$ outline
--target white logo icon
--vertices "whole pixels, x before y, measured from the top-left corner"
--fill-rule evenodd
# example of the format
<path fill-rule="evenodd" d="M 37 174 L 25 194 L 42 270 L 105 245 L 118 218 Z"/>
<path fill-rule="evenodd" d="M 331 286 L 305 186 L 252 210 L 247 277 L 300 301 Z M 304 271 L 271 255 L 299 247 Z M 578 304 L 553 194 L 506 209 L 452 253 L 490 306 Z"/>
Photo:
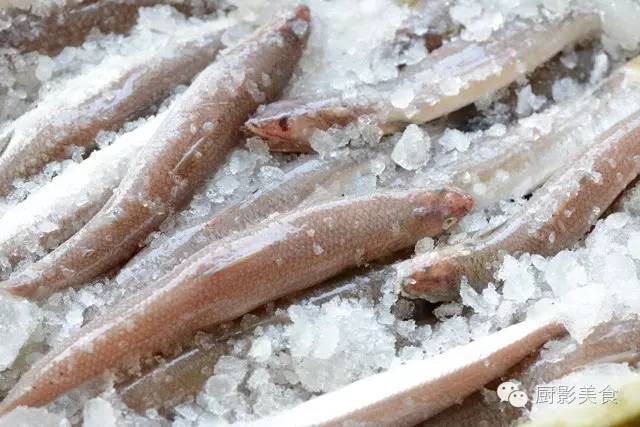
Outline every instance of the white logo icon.
<path fill-rule="evenodd" d="M 500 399 L 500 401 L 505 402 L 509 400 L 509 395 L 513 392 L 519 389 L 518 388 L 518 387 L 515 383 L 511 382 L 504 382 L 497 388 L 497 392 L 498 396 Z"/>
<path fill-rule="evenodd" d="M 513 406 L 519 408 L 524 408 L 528 401 L 528 398 L 525 392 L 520 390 L 517 390 L 512 392 L 509 396 L 509 403 Z"/>
<path fill-rule="evenodd" d="M 508 381 L 499 385 L 496 391 L 499 398 L 501 402 L 509 402 L 513 407 L 521 408 L 525 406 L 528 402 L 528 397 L 524 391 L 520 390 L 518 385 L 513 382 Z"/>

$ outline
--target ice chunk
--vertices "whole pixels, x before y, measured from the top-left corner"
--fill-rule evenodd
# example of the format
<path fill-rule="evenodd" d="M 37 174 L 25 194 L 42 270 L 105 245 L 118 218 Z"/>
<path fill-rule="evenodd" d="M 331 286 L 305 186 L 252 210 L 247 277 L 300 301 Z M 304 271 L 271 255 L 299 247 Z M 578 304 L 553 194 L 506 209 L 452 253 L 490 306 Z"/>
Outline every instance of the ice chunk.
<path fill-rule="evenodd" d="M 250 356 L 258 361 L 264 362 L 269 359 L 272 353 L 272 347 L 270 339 L 266 336 L 262 336 L 254 340 L 248 355 Z"/>
<path fill-rule="evenodd" d="M 591 84 L 594 84 L 601 80 L 606 74 L 609 68 L 609 59 L 607 53 L 601 52 L 595 56 L 593 68 L 589 80 Z"/>
<path fill-rule="evenodd" d="M 233 356 L 225 356 L 220 358 L 216 364 L 214 371 L 214 375 L 208 379 L 204 386 L 203 391 L 198 397 L 198 401 L 200 405 L 216 415 L 220 416 L 231 413 L 246 411 L 246 403 L 237 390 L 247 374 L 248 368 L 248 362 Z"/>
<path fill-rule="evenodd" d="M 517 104 L 516 111 L 519 116 L 528 116 L 534 112 L 538 111 L 546 102 L 546 98 L 543 96 L 538 96 L 534 94 L 532 90 L 531 85 L 527 85 L 521 89 L 517 92 L 518 98 Z"/>
<path fill-rule="evenodd" d="M 618 0 L 614 1 L 604 0 L 597 0 L 597 5 L 602 14 L 603 29 L 606 36 L 604 42 L 605 46 L 614 49 L 620 47 L 627 50 L 635 50 L 640 42 L 640 27 L 635 24 L 637 18 L 640 14 L 640 4 L 633 0 Z"/>
<path fill-rule="evenodd" d="M 398 87 L 394 92 L 391 93 L 390 103 L 395 107 L 400 109 L 404 109 L 409 107 L 415 96 L 414 90 L 409 84 Z"/>
<path fill-rule="evenodd" d="M 627 243 L 627 248 L 630 255 L 636 260 L 640 260 L 640 232 L 632 232 L 629 236 Z"/>
<path fill-rule="evenodd" d="M 588 280 L 587 272 L 575 253 L 571 251 L 561 251 L 547 263 L 544 269 L 544 276 L 546 281 L 553 291 L 555 295 L 562 296 L 572 289 L 585 285 Z"/>
<path fill-rule="evenodd" d="M 552 93 L 553 99 L 557 102 L 561 102 L 574 97 L 580 92 L 580 86 L 578 82 L 571 78 L 567 77 L 554 81 L 552 88 Z"/>
<path fill-rule="evenodd" d="M 416 255 L 423 254 L 431 251 L 434 247 L 434 240 L 431 238 L 427 237 L 420 240 L 416 243 L 415 250 Z"/>
<path fill-rule="evenodd" d="M 239 187 L 240 183 L 237 178 L 232 175 L 227 175 L 220 178 L 217 183 L 217 187 L 222 195 L 230 195 Z"/>
<path fill-rule="evenodd" d="M 569 52 L 561 55 L 559 59 L 560 59 L 560 61 L 565 67 L 569 69 L 573 69 L 577 66 L 578 62 L 578 56 L 575 51 L 574 52 L 573 50 Z"/>
<path fill-rule="evenodd" d="M 21 349 L 35 330 L 39 323 L 41 315 L 37 306 L 25 300 L 6 296 L 0 296 L 0 370 L 3 370 L 11 366 Z"/>
<path fill-rule="evenodd" d="M 349 144 L 349 136 L 343 131 L 345 130 L 336 127 L 332 127 L 326 131 L 318 130 L 314 131 L 311 137 L 310 142 L 311 147 L 322 156 L 323 156 Z"/>
<path fill-rule="evenodd" d="M 116 427 L 118 418 L 116 410 L 113 407 L 108 401 L 100 397 L 98 397 L 88 401 L 84 406 L 83 415 L 84 420 L 83 427 Z"/>
<path fill-rule="evenodd" d="M 63 415 L 52 413 L 43 408 L 35 408 L 19 407 L 8 414 L 0 418 L 0 427 L 70 427 L 71 423 Z"/>
<path fill-rule="evenodd" d="M 460 293 L 463 305 L 470 307 L 478 314 L 488 314 L 492 312 L 493 308 L 487 301 L 487 300 L 477 293 L 468 283 L 466 279 L 461 282 L 460 287 Z"/>
<path fill-rule="evenodd" d="M 318 307 L 309 305 L 292 307 L 287 311 L 293 323 L 285 329 L 285 335 L 288 339 L 294 370 L 303 386 L 310 391 L 327 391 L 349 383 L 358 378 L 389 367 L 395 356 L 395 338 L 386 327 L 377 322 L 374 309 L 357 303 L 336 298 Z"/>
<path fill-rule="evenodd" d="M 233 380 L 233 384 L 239 384 L 246 375 L 248 370 L 248 361 L 232 356 L 221 356 L 216 365 L 214 371 L 216 375 L 226 375 L 230 376 Z"/>
<path fill-rule="evenodd" d="M 431 142 L 429 135 L 416 125 L 410 124 L 406 129 L 394 147 L 391 157 L 396 164 L 407 170 L 415 170 L 426 164 L 430 157 Z"/>
<path fill-rule="evenodd" d="M 503 295 L 505 299 L 511 300 L 522 303 L 533 297 L 536 290 L 535 280 L 528 261 L 529 256 L 523 256 L 520 261 L 509 255 L 504 258 L 503 264 L 497 273 L 497 278 L 503 281 Z"/>
<path fill-rule="evenodd" d="M 456 316 L 446 319 L 435 326 L 431 339 L 422 342 L 422 346 L 425 352 L 425 357 L 430 357 L 438 354 L 457 346 L 467 344 L 471 339 L 469 326 L 465 318 L 461 316 Z"/>
<path fill-rule="evenodd" d="M 42 55 L 39 58 L 38 64 L 35 73 L 36 77 L 42 82 L 48 81 L 51 77 L 53 73 L 54 67 L 55 66 L 54 62 L 50 57 Z"/>
<path fill-rule="evenodd" d="M 617 394 L 621 387 L 628 382 L 638 380 L 640 375 L 625 364 L 610 364 L 605 363 L 589 366 L 546 384 L 536 384 L 535 395 L 529 397 L 533 404 L 530 415 L 532 420 L 542 422 L 546 419 L 551 419 L 558 414 L 558 411 L 564 411 L 571 407 L 576 408 L 583 407 L 587 405 L 609 405 L 613 406 L 619 403 L 616 399 Z M 554 392 L 554 398 L 549 399 L 549 391 Z M 557 394 L 563 392 L 564 398 Z M 543 393 L 547 393 L 545 399 Z"/>
<path fill-rule="evenodd" d="M 447 151 L 457 150 L 462 152 L 466 151 L 469 147 L 471 141 L 471 137 L 463 132 L 455 129 L 446 129 L 443 135 L 438 141 L 445 149 Z"/>

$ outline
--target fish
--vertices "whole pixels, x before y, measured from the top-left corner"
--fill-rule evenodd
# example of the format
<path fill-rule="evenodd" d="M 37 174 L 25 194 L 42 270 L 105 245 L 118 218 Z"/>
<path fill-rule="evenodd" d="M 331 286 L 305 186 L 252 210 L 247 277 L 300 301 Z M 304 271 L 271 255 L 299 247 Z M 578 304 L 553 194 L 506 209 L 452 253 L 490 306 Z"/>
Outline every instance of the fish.
<path fill-rule="evenodd" d="M 169 409 L 188 400 L 197 394 L 211 375 L 218 359 L 224 355 L 230 354 L 237 338 L 246 337 L 257 328 L 290 323 L 286 308 L 294 304 L 298 305 L 311 304 L 320 305 L 336 297 L 344 299 L 365 297 L 374 300 L 381 297 L 383 281 L 371 280 L 366 277 L 357 277 L 346 282 L 342 281 L 329 281 L 297 294 L 289 295 L 276 301 L 273 306 L 262 307 L 233 322 L 225 323 L 207 332 L 206 338 L 198 340 L 198 345 L 167 361 L 145 372 L 141 376 L 127 379 L 117 386 L 118 395 L 127 406 L 139 413 L 143 413 L 150 409 Z"/>
<path fill-rule="evenodd" d="M 399 264 L 397 269 L 400 292 L 408 298 L 421 298 L 432 302 L 451 301 L 459 296 L 459 283 L 465 278 L 476 291 L 480 291 L 490 282 L 506 254 L 517 257 L 524 253 L 551 256 L 577 243 L 591 228 L 595 222 L 640 171 L 640 110 L 620 122 L 601 135 L 596 142 L 577 158 L 570 161 L 533 194 L 522 210 L 495 229 L 475 239 L 439 248 L 432 252 L 415 257 Z"/>
<path fill-rule="evenodd" d="M 163 220 L 186 204 L 194 192 L 210 174 L 214 173 L 239 140 L 240 126 L 259 104 L 275 98 L 286 85 L 308 39 L 310 15 L 307 8 L 299 7 L 277 18 L 259 29 L 245 41 L 223 53 L 216 61 L 203 70 L 177 102 L 173 104 L 164 120 L 144 147 L 112 196 L 101 210 L 77 233 L 41 260 L 14 274 L 0 286 L 4 290 L 18 296 L 39 298 L 66 287 L 79 285 L 123 263 L 139 250 L 147 236 L 158 227 Z"/>
<path fill-rule="evenodd" d="M 467 344 L 460 346 L 428 359 L 408 362 L 399 367 L 364 378 L 351 384 L 307 401 L 293 408 L 248 424 L 253 427 L 278 425 L 297 426 L 338 426 L 342 425 L 377 426 L 412 426 L 438 413 L 476 391 L 489 382 L 503 375 L 507 370 L 548 341 L 566 332 L 564 326 L 551 316 L 529 319 Z"/>
<path fill-rule="evenodd" d="M 411 123 L 419 124 L 427 122 L 459 109 L 499 89 L 507 86 L 520 76 L 531 71 L 567 47 L 597 33 L 600 27 L 598 17 L 591 14 L 577 14 L 558 22 L 540 23 L 517 21 L 508 24 L 485 42 L 470 42 L 460 39 L 446 43 L 418 64 L 406 68 L 400 78 L 373 85 L 361 86 L 349 94 L 315 99 L 287 99 L 263 106 L 245 125 L 249 131 L 267 140 L 271 150 L 286 152 L 311 152 L 309 141 L 316 130 L 325 130 L 333 126 L 345 126 L 362 116 L 370 116 L 383 133 L 392 133 Z M 551 40 L 547 34 L 555 35 Z"/>
<path fill-rule="evenodd" d="M 116 278 L 126 288 L 136 288 L 132 282 L 145 283 L 149 278 L 170 270 L 184 260 L 209 244 L 275 215 L 286 213 L 304 202 L 321 188 L 344 185 L 347 180 L 367 171 L 370 162 L 346 158 L 339 158 L 330 160 L 311 159 L 295 166 L 276 182 L 265 187 L 241 202 L 229 206 L 213 216 L 173 234 L 155 246 L 149 246 L 137 254 L 120 272 Z M 336 192 L 332 189 L 326 197 L 330 197 Z"/>
<path fill-rule="evenodd" d="M 541 185 L 570 158 L 575 158 L 596 141 L 598 136 L 617 123 L 640 109 L 640 58 L 635 58 L 612 72 L 608 77 L 578 96 L 558 103 L 541 112 L 522 119 L 515 125 L 508 127 L 504 134 L 496 136 L 485 136 L 474 142 L 468 150 L 461 154 L 450 164 L 441 166 L 439 172 L 452 175 L 446 183 L 465 191 L 473 196 L 478 207 L 492 206 L 501 200 L 522 197 L 529 194 Z"/>
<path fill-rule="evenodd" d="M 165 351 L 191 337 L 199 330 L 240 316 L 268 302 L 319 283 L 348 268 L 361 265 L 412 245 L 421 237 L 439 235 L 463 216 L 472 206 L 472 199 L 452 189 L 433 192 L 421 190 L 385 192 L 316 205 L 290 213 L 258 226 L 249 233 L 239 238 L 230 237 L 213 243 L 193 255 L 157 281 L 81 328 L 78 333 L 34 364 L 0 405 L 0 416 L 18 406 L 40 406 L 106 371 L 145 354 Z"/>
<path fill-rule="evenodd" d="M 214 11 L 210 6 L 199 12 L 187 3 L 182 4 L 166 0 L 88 0 L 81 2 L 70 1 L 62 6 L 53 5 L 44 15 L 18 9 L 0 10 L 0 21 L 9 22 L 8 26 L 0 30 L 0 48 L 5 49 L 12 48 L 22 53 L 36 51 L 42 54 L 53 56 L 59 54 L 66 46 L 77 46 L 83 43 L 92 29 L 97 28 L 104 34 L 112 33 L 121 34 L 127 33 L 135 24 L 138 18 L 138 9 L 142 7 L 150 7 L 162 4 L 169 4 L 186 15 L 210 13 Z"/>
<path fill-rule="evenodd" d="M 500 381 L 517 381 L 528 396 L 535 396 L 536 386 L 561 378 L 590 364 L 609 363 L 637 363 L 640 359 L 640 321 L 634 318 L 627 320 L 613 320 L 600 325 L 580 343 L 576 343 L 572 338 L 566 337 L 555 343 L 551 354 L 539 353 L 526 358 L 502 377 Z M 510 426 L 523 415 L 523 411 L 508 404 L 501 404 L 497 401 L 486 401 L 481 392 L 477 392 L 459 404 L 451 407 L 422 424 L 421 427 L 450 427 L 485 423 L 492 426 Z"/>
<path fill-rule="evenodd" d="M 90 72 L 74 78 L 58 91 L 53 91 L 42 99 L 35 108 L 21 116 L 2 132 L 2 142 L 5 146 L 0 158 L 0 196 L 6 196 L 13 188 L 15 179 L 26 179 L 40 172 L 48 163 L 71 158 L 76 149 L 91 149 L 99 132 L 119 129 L 125 122 L 143 115 L 156 103 L 165 99 L 176 86 L 188 83 L 213 60 L 221 47 L 221 30 L 229 25 L 227 20 L 208 25 L 199 26 L 193 31 L 186 31 L 167 44 L 146 52 L 114 58 L 108 58 Z"/>
<path fill-rule="evenodd" d="M 118 137 L 108 146 L 93 152 L 90 157 L 78 164 L 70 167 L 51 181 L 8 210 L 0 219 L 0 257 L 6 258 L 12 266 L 25 259 L 33 259 L 41 256 L 40 252 L 54 249 L 74 234 L 95 215 L 111 196 L 125 174 L 131 162 L 156 130 L 166 113 L 162 113 L 148 120 L 137 128 Z"/>

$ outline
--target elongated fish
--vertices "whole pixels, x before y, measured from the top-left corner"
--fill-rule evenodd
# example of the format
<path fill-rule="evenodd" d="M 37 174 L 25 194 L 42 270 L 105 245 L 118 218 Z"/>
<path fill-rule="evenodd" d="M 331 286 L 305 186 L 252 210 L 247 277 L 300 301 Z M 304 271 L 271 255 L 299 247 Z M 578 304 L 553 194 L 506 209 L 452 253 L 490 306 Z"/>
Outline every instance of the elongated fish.
<path fill-rule="evenodd" d="M 333 183 L 340 187 L 339 181 L 346 181 L 365 171 L 370 166 L 366 160 L 361 162 L 347 158 L 327 161 L 315 159 L 307 161 L 295 167 L 283 176 L 282 180 L 266 187 L 239 203 L 231 205 L 212 217 L 176 233 L 157 246 L 151 246 L 138 253 L 119 273 L 117 280 L 125 282 L 132 280 L 142 283 L 157 275 L 156 271 L 168 272 L 185 259 L 214 241 L 246 228 L 278 213 L 286 213 L 302 203 L 317 190 L 323 186 L 330 187 Z M 123 284 L 129 289 L 136 286 Z"/>
<path fill-rule="evenodd" d="M 64 47 L 81 45 L 89 33 L 93 28 L 97 28 L 104 33 L 127 33 L 137 21 L 139 8 L 154 6 L 160 4 L 171 4 L 183 13 L 191 15 L 194 9 L 188 4 L 174 2 L 170 0 L 88 0 L 78 3 L 71 1 L 61 7 L 52 6 L 45 16 L 41 16 L 28 11 L 16 10 L 0 10 L 0 20 L 10 23 L 7 27 L 0 30 L 0 48 L 14 48 L 21 52 L 35 51 L 52 56 L 58 54 Z"/>
<path fill-rule="evenodd" d="M 96 214 L 111 196 L 125 174 L 133 159 L 153 134 L 166 114 L 162 114 L 149 120 L 136 129 L 120 136 L 110 145 L 92 153 L 89 158 L 70 168 L 24 200 L 7 211 L 0 219 L 0 257 L 5 257 L 12 265 L 23 259 L 39 255 L 44 250 L 52 250 L 74 234 Z"/>
<path fill-rule="evenodd" d="M 518 257 L 522 252 L 550 256 L 573 245 L 586 234 L 598 218 L 640 171 L 640 112 L 636 112 L 606 132 L 584 154 L 570 162 L 538 190 L 520 212 L 493 231 L 475 240 L 441 248 L 427 254 L 421 255 L 400 264 L 397 269 L 402 291 L 406 296 L 426 299 L 430 301 L 447 301 L 458 297 L 460 281 L 465 277 L 477 291 L 484 288 L 500 265 L 506 253 Z"/>
<path fill-rule="evenodd" d="M 211 62 L 222 45 L 220 41 L 221 29 L 229 25 L 224 20 L 216 23 L 198 25 L 193 31 L 186 31 L 165 45 L 155 47 L 148 52 L 124 57 L 108 58 L 87 75 L 82 75 L 68 82 L 65 87 L 46 96 L 36 107 L 19 118 L 2 133 L 7 146 L 0 156 L 0 195 L 6 195 L 12 188 L 13 180 L 29 177 L 40 172 L 48 162 L 70 158 L 75 149 L 91 147 L 97 134 L 102 130 L 117 130 L 125 122 L 143 114 L 156 103 L 164 99 L 176 86 L 187 83 Z"/>
<path fill-rule="evenodd" d="M 536 386 L 561 378 L 590 364 L 605 363 L 636 363 L 640 358 L 640 322 L 636 319 L 620 321 L 610 321 L 599 326 L 579 345 L 570 339 L 565 339 L 556 345 L 551 355 L 535 355 L 522 361 L 502 377 L 501 381 L 518 381 L 522 390 L 532 399 L 535 394 Z M 495 427 L 510 426 L 523 415 L 525 410 L 513 407 L 509 403 L 489 402 L 478 392 L 464 400 L 460 405 L 453 406 L 425 422 L 421 427 L 455 427 L 463 425 L 485 425 Z"/>
<path fill-rule="evenodd" d="M 263 307 L 251 312 L 249 316 L 237 320 L 230 324 L 223 324 L 210 331 L 203 343 L 164 363 L 160 364 L 137 378 L 129 380 L 118 386 L 118 394 L 124 403 L 132 409 L 141 413 L 149 409 L 169 409 L 195 396 L 213 373 L 213 369 L 220 357 L 231 353 L 236 338 L 251 335 L 256 327 L 266 327 L 270 325 L 285 324 L 290 322 L 288 314 L 283 310 L 293 304 L 311 304 L 320 305 L 336 297 L 345 298 L 367 297 L 373 300 L 380 297 L 382 281 L 378 282 L 360 278 L 345 283 L 329 281 L 301 293 L 279 299 L 275 304 L 276 310 L 272 307 Z"/>
<path fill-rule="evenodd" d="M 249 424 L 254 427 L 275 425 L 300 426 L 412 426 L 438 413 L 502 375 L 510 368 L 549 340 L 565 332 L 564 327 L 553 319 L 539 318 L 522 322 L 463 346 L 458 347 L 426 360 L 408 362 L 400 367 L 362 379 L 335 391 L 314 398 L 294 408 Z"/>
<path fill-rule="evenodd" d="M 618 69 L 597 85 L 579 96 L 552 106 L 542 112 L 520 120 L 516 125 L 509 127 L 504 135 L 485 137 L 477 141 L 453 164 L 443 169 L 452 176 L 449 183 L 470 193 L 474 198 L 478 206 L 488 206 L 508 198 L 519 198 L 530 193 L 543 183 L 570 158 L 574 158 L 596 141 L 598 136 L 620 121 L 640 110 L 640 59 L 636 58 Z"/>
<path fill-rule="evenodd" d="M 155 230 L 162 221 L 189 201 L 193 193 L 206 177 L 215 171 L 238 140 L 238 133 L 241 125 L 260 103 L 275 98 L 287 83 L 308 37 L 310 16 L 307 8 L 300 7 L 258 30 L 253 36 L 229 51 L 203 71 L 170 110 L 109 201 L 81 230 L 45 258 L 4 282 L 3 288 L 17 295 L 28 296 L 48 294 L 64 287 L 80 284 L 124 262 L 138 250 L 149 233 Z"/>
<path fill-rule="evenodd" d="M 20 405 L 35 406 L 45 404 L 63 393 L 128 360 L 144 354 L 158 352 L 193 336 L 198 330 L 220 322 L 236 318 L 267 302 L 318 283 L 348 268 L 366 263 L 412 245 L 420 238 L 440 234 L 469 210 L 473 203 L 466 195 L 453 191 L 428 192 L 421 190 L 409 190 L 401 192 L 382 193 L 310 207 L 275 219 L 236 239 L 232 236 L 212 244 L 193 255 L 156 283 L 118 305 L 103 317 L 94 320 L 80 330 L 76 336 L 50 352 L 28 371 L 0 406 L 0 415 Z"/>
<path fill-rule="evenodd" d="M 372 86 L 361 86 L 355 94 L 319 99 L 288 99 L 262 107 L 245 125 L 249 130 L 270 141 L 272 151 L 311 151 L 309 140 L 316 129 L 324 130 L 334 125 L 343 126 L 363 115 L 371 115 L 384 133 L 394 132 L 409 123 L 422 123 L 435 119 L 469 104 L 494 91 L 510 84 L 520 76 L 532 70 L 568 46 L 595 33 L 599 27 L 598 17 L 591 15 L 579 14 L 558 22 L 544 24 L 518 21 L 509 24 L 487 41 L 479 43 L 460 40 L 450 42 L 434 52 L 426 59 L 406 72 L 400 79 Z"/>

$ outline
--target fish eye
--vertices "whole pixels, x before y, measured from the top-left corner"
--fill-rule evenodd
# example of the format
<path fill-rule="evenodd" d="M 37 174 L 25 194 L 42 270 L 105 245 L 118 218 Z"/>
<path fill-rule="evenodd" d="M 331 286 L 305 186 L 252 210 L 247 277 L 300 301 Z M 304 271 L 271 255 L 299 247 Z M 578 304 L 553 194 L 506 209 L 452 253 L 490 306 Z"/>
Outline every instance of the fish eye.
<path fill-rule="evenodd" d="M 442 227 L 445 230 L 447 230 L 456 224 L 457 220 L 457 218 L 453 216 L 448 216 L 450 217 L 446 217 L 443 222 Z"/>

